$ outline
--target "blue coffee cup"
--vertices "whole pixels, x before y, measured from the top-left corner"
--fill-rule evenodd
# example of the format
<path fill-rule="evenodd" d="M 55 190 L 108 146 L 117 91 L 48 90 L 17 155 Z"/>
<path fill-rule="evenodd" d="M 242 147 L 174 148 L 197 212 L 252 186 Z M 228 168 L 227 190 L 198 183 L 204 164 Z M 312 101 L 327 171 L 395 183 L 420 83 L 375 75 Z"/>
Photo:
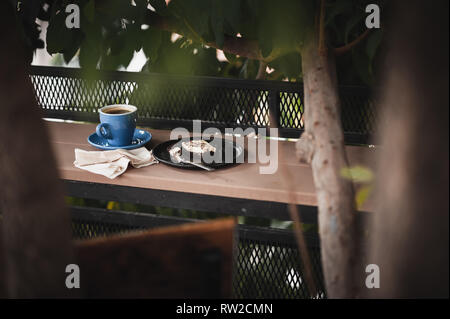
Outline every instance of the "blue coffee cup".
<path fill-rule="evenodd" d="M 96 132 L 99 137 L 106 139 L 109 145 L 114 146 L 126 146 L 131 144 L 136 127 L 137 109 L 135 106 L 123 104 L 118 104 L 114 105 L 110 105 L 103 107 L 99 110 L 100 118 L 100 124 L 96 127 Z"/>

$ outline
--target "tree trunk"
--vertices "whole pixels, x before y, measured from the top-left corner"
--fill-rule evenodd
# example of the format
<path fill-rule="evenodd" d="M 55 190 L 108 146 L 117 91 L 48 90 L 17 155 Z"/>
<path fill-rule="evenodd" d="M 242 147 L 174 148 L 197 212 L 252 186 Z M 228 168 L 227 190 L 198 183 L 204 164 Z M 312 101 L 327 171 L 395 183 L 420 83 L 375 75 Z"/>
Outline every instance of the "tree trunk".
<path fill-rule="evenodd" d="M 354 205 L 353 187 L 351 181 L 341 177 L 341 170 L 348 165 L 344 145 L 344 137 L 340 117 L 340 105 L 338 93 L 335 64 L 332 56 L 328 56 L 326 52 L 319 53 L 317 36 L 313 35 L 305 45 L 302 51 L 302 62 L 304 89 L 305 117 L 305 130 L 297 144 L 297 153 L 301 160 L 311 164 L 318 202 L 319 219 L 319 231 L 321 242 L 321 252 L 323 268 L 328 298 L 352 298 L 355 292 L 352 275 L 356 255 Z"/>
<path fill-rule="evenodd" d="M 77 293 L 69 290 L 65 287 L 66 265 L 74 262 L 72 253 L 70 219 L 64 203 L 64 194 L 56 170 L 56 163 L 49 142 L 49 138 L 35 100 L 31 83 L 25 68 L 26 64 L 20 34 L 17 30 L 15 15 L 9 3 L 2 1 L 0 5 L 0 37 L 3 43 L 0 53 L 0 207 L 2 214 L 2 232 L 3 250 L 0 262 L 5 264 L 9 298 L 63 297 Z"/>
<path fill-rule="evenodd" d="M 381 106 L 384 110 L 382 133 L 382 145 L 379 164 L 377 195 L 378 207 L 373 225 L 371 262 L 377 264 L 380 270 L 380 289 L 365 290 L 369 296 L 392 298 L 449 297 L 449 291 L 449 136 L 449 59 L 448 34 L 449 30 L 448 1 L 424 1 L 414 0 L 405 7 L 401 1 L 394 3 L 388 43 L 388 54 L 385 64 L 385 75 L 382 82 L 385 88 Z"/>

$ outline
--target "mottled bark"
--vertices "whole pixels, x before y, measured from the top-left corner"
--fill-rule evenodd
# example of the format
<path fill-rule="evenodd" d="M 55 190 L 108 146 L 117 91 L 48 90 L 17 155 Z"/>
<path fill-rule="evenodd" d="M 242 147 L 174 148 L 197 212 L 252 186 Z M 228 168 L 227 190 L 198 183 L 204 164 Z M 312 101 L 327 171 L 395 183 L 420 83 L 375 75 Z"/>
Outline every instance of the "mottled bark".
<path fill-rule="evenodd" d="M 49 138 L 35 100 L 31 83 L 26 70 L 26 62 L 20 35 L 17 28 L 13 10 L 9 3 L 2 1 L 0 5 L 0 37 L 2 41 L 2 49 L 0 53 L 0 207 L 3 216 L 2 223 L 3 252 L 1 262 L 5 265 L 9 297 L 29 298 L 40 297 L 60 297 L 67 296 L 69 292 L 65 285 L 65 266 L 74 262 L 72 253 L 70 219 L 64 203 L 64 194 L 56 170 L 56 162 L 49 143 Z M 70 294 L 76 293 L 70 290 Z"/>
<path fill-rule="evenodd" d="M 305 132 L 297 143 L 298 156 L 303 161 L 311 164 L 317 197 L 319 216 L 319 229 L 321 244 L 322 261 L 328 298 L 346 298 L 353 297 L 355 292 L 353 277 L 353 271 L 356 254 L 355 245 L 355 224 L 353 186 L 350 180 L 341 177 L 341 169 L 348 166 L 344 145 L 344 137 L 340 119 L 340 108 L 334 59 L 325 52 L 319 52 L 318 36 L 313 35 L 302 50 L 302 62 L 305 102 Z"/>
<path fill-rule="evenodd" d="M 381 141 L 377 194 L 378 206 L 375 223 L 372 228 L 372 251 L 370 262 L 379 265 L 381 277 L 379 289 L 365 290 L 368 295 L 386 298 L 449 297 L 449 121 L 448 34 L 449 30 L 448 1 L 424 1 L 414 0 L 404 6 L 400 0 L 393 4 L 393 13 L 388 41 L 388 54 L 384 66 L 382 107 L 384 111 Z"/>

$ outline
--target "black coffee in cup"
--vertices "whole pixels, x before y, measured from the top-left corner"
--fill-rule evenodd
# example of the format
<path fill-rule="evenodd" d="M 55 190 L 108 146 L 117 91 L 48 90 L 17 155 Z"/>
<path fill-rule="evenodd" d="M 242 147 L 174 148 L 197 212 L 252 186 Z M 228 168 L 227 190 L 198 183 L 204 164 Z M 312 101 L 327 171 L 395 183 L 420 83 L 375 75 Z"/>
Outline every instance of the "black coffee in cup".
<path fill-rule="evenodd" d="M 110 114 L 123 114 L 128 113 L 131 111 L 128 109 L 123 108 L 117 107 L 119 108 L 110 108 L 102 111 L 105 113 Z"/>

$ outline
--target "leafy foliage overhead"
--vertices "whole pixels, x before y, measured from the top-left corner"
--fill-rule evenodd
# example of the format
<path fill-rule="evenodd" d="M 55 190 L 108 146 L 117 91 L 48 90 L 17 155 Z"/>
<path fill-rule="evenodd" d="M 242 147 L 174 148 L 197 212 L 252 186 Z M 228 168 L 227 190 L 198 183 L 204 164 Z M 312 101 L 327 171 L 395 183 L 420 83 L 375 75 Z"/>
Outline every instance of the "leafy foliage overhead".
<path fill-rule="evenodd" d="M 49 22 L 46 39 L 49 54 L 62 53 L 65 61 L 69 63 L 77 54 L 81 66 L 88 68 L 116 69 L 129 64 L 135 52 L 142 49 L 149 60 L 143 69 L 148 71 L 193 74 L 255 77 L 259 63 L 250 58 L 256 56 L 276 70 L 270 76 L 275 79 L 284 78 L 301 79 L 301 61 L 300 50 L 309 31 L 314 27 L 320 7 L 320 1 L 311 0 L 148 0 L 41 0 L 23 3 L 19 15 L 32 48 L 43 47 L 38 38 L 40 29 L 32 24 L 38 19 Z M 326 0 L 325 6 L 328 46 L 335 47 L 345 45 L 363 32 L 366 4 L 374 2 L 362 0 Z M 358 70 L 347 78 L 352 82 L 357 78 L 369 81 L 372 76 L 372 66 L 381 38 L 381 32 L 375 31 L 369 36 L 365 44 L 357 47 L 344 60 L 342 68 Z M 77 3 L 81 10 L 81 29 L 69 29 L 64 25 L 67 14 L 64 8 L 71 3 Z M 217 61 L 215 48 L 224 49 L 229 63 Z M 255 53 L 250 57 L 244 54 L 236 55 L 238 50 Z M 184 36 L 174 41 L 172 35 L 173 31 Z"/>

